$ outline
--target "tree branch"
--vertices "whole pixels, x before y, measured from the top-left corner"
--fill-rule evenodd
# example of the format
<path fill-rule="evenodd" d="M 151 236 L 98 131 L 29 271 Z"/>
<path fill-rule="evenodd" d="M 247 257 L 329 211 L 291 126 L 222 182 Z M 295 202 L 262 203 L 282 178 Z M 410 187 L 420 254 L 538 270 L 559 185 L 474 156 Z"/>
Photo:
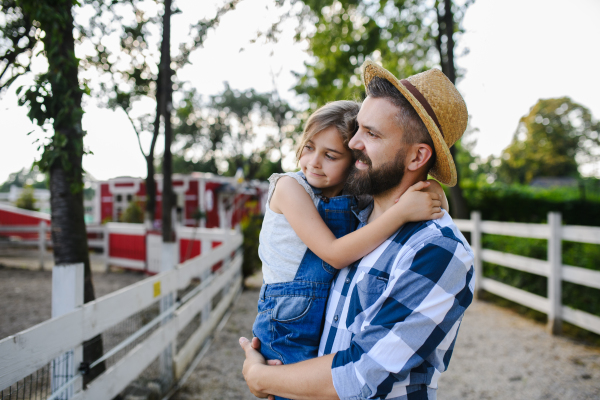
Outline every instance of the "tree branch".
<path fill-rule="evenodd" d="M 121 106 L 121 108 L 125 113 L 131 124 L 137 137 L 139 147 L 141 152 L 145 159 L 147 156 L 143 149 L 141 142 L 140 134 L 134 122 L 129 113 L 125 108 Z"/>

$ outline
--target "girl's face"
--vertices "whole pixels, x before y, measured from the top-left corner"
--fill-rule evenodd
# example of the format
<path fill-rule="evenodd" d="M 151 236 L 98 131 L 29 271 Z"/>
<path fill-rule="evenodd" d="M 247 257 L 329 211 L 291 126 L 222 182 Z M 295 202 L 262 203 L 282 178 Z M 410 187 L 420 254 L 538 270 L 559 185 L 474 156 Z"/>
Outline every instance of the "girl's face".
<path fill-rule="evenodd" d="M 302 150 L 300 158 L 300 166 L 308 181 L 311 185 L 322 190 L 322 194 L 327 197 L 332 197 L 337 195 L 342 191 L 351 166 L 353 161 L 352 152 L 344 146 L 340 135 L 337 129 L 332 126 L 318 133 L 309 141 L 306 144 Z"/>

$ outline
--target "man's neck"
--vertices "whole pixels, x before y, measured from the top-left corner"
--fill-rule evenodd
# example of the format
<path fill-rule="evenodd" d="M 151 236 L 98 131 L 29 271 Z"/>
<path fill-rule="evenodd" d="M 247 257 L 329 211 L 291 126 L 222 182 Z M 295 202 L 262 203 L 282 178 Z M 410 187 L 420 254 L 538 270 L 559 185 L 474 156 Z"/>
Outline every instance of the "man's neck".
<path fill-rule="evenodd" d="M 369 223 L 373 221 L 383 214 L 384 212 L 395 204 L 397 199 L 399 199 L 413 184 L 417 183 L 420 179 L 415 180 L 403 179 L 397 186 L 385 192 L 378 195 L 373 196 L 374 207 L 368 219 Z"/>

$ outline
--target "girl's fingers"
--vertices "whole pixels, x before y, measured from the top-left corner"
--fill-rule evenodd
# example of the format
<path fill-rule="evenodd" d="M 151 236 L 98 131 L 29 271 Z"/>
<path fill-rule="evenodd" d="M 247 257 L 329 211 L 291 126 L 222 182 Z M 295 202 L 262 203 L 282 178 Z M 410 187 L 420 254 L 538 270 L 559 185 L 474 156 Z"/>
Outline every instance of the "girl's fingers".
<path fill-rule="evenodd" d="M 426 187 L 430 185 L 430 183 L 426 181 L 419 181 L 410 187 L 407 191 L 417 191 L 421 190 Z"/>

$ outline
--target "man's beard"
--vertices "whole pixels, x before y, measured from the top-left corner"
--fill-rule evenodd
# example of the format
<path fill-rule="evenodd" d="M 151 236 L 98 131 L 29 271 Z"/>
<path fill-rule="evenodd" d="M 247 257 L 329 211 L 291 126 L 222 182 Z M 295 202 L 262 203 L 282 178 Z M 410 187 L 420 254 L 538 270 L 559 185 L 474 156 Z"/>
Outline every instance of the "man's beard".
<path fill-rule="evenodd" d="M 369 157 L 361 151 L 357 150 L 353 150 L 354 158 L 369 166 L 366 170 L 357 169 L 355 164 L 349 174 L 346 184 L 346 191 L 352 194 L 358 195 L 362 195 L 366 194 L 374 196 L 381 194 L 399 185 L 403 178 L 405 166 L 404 162 L 406 153 L 403 147 L 397 153 L 394 160 L 390 161 L 375 169 L 373 168 L 372 163 Z"/>

